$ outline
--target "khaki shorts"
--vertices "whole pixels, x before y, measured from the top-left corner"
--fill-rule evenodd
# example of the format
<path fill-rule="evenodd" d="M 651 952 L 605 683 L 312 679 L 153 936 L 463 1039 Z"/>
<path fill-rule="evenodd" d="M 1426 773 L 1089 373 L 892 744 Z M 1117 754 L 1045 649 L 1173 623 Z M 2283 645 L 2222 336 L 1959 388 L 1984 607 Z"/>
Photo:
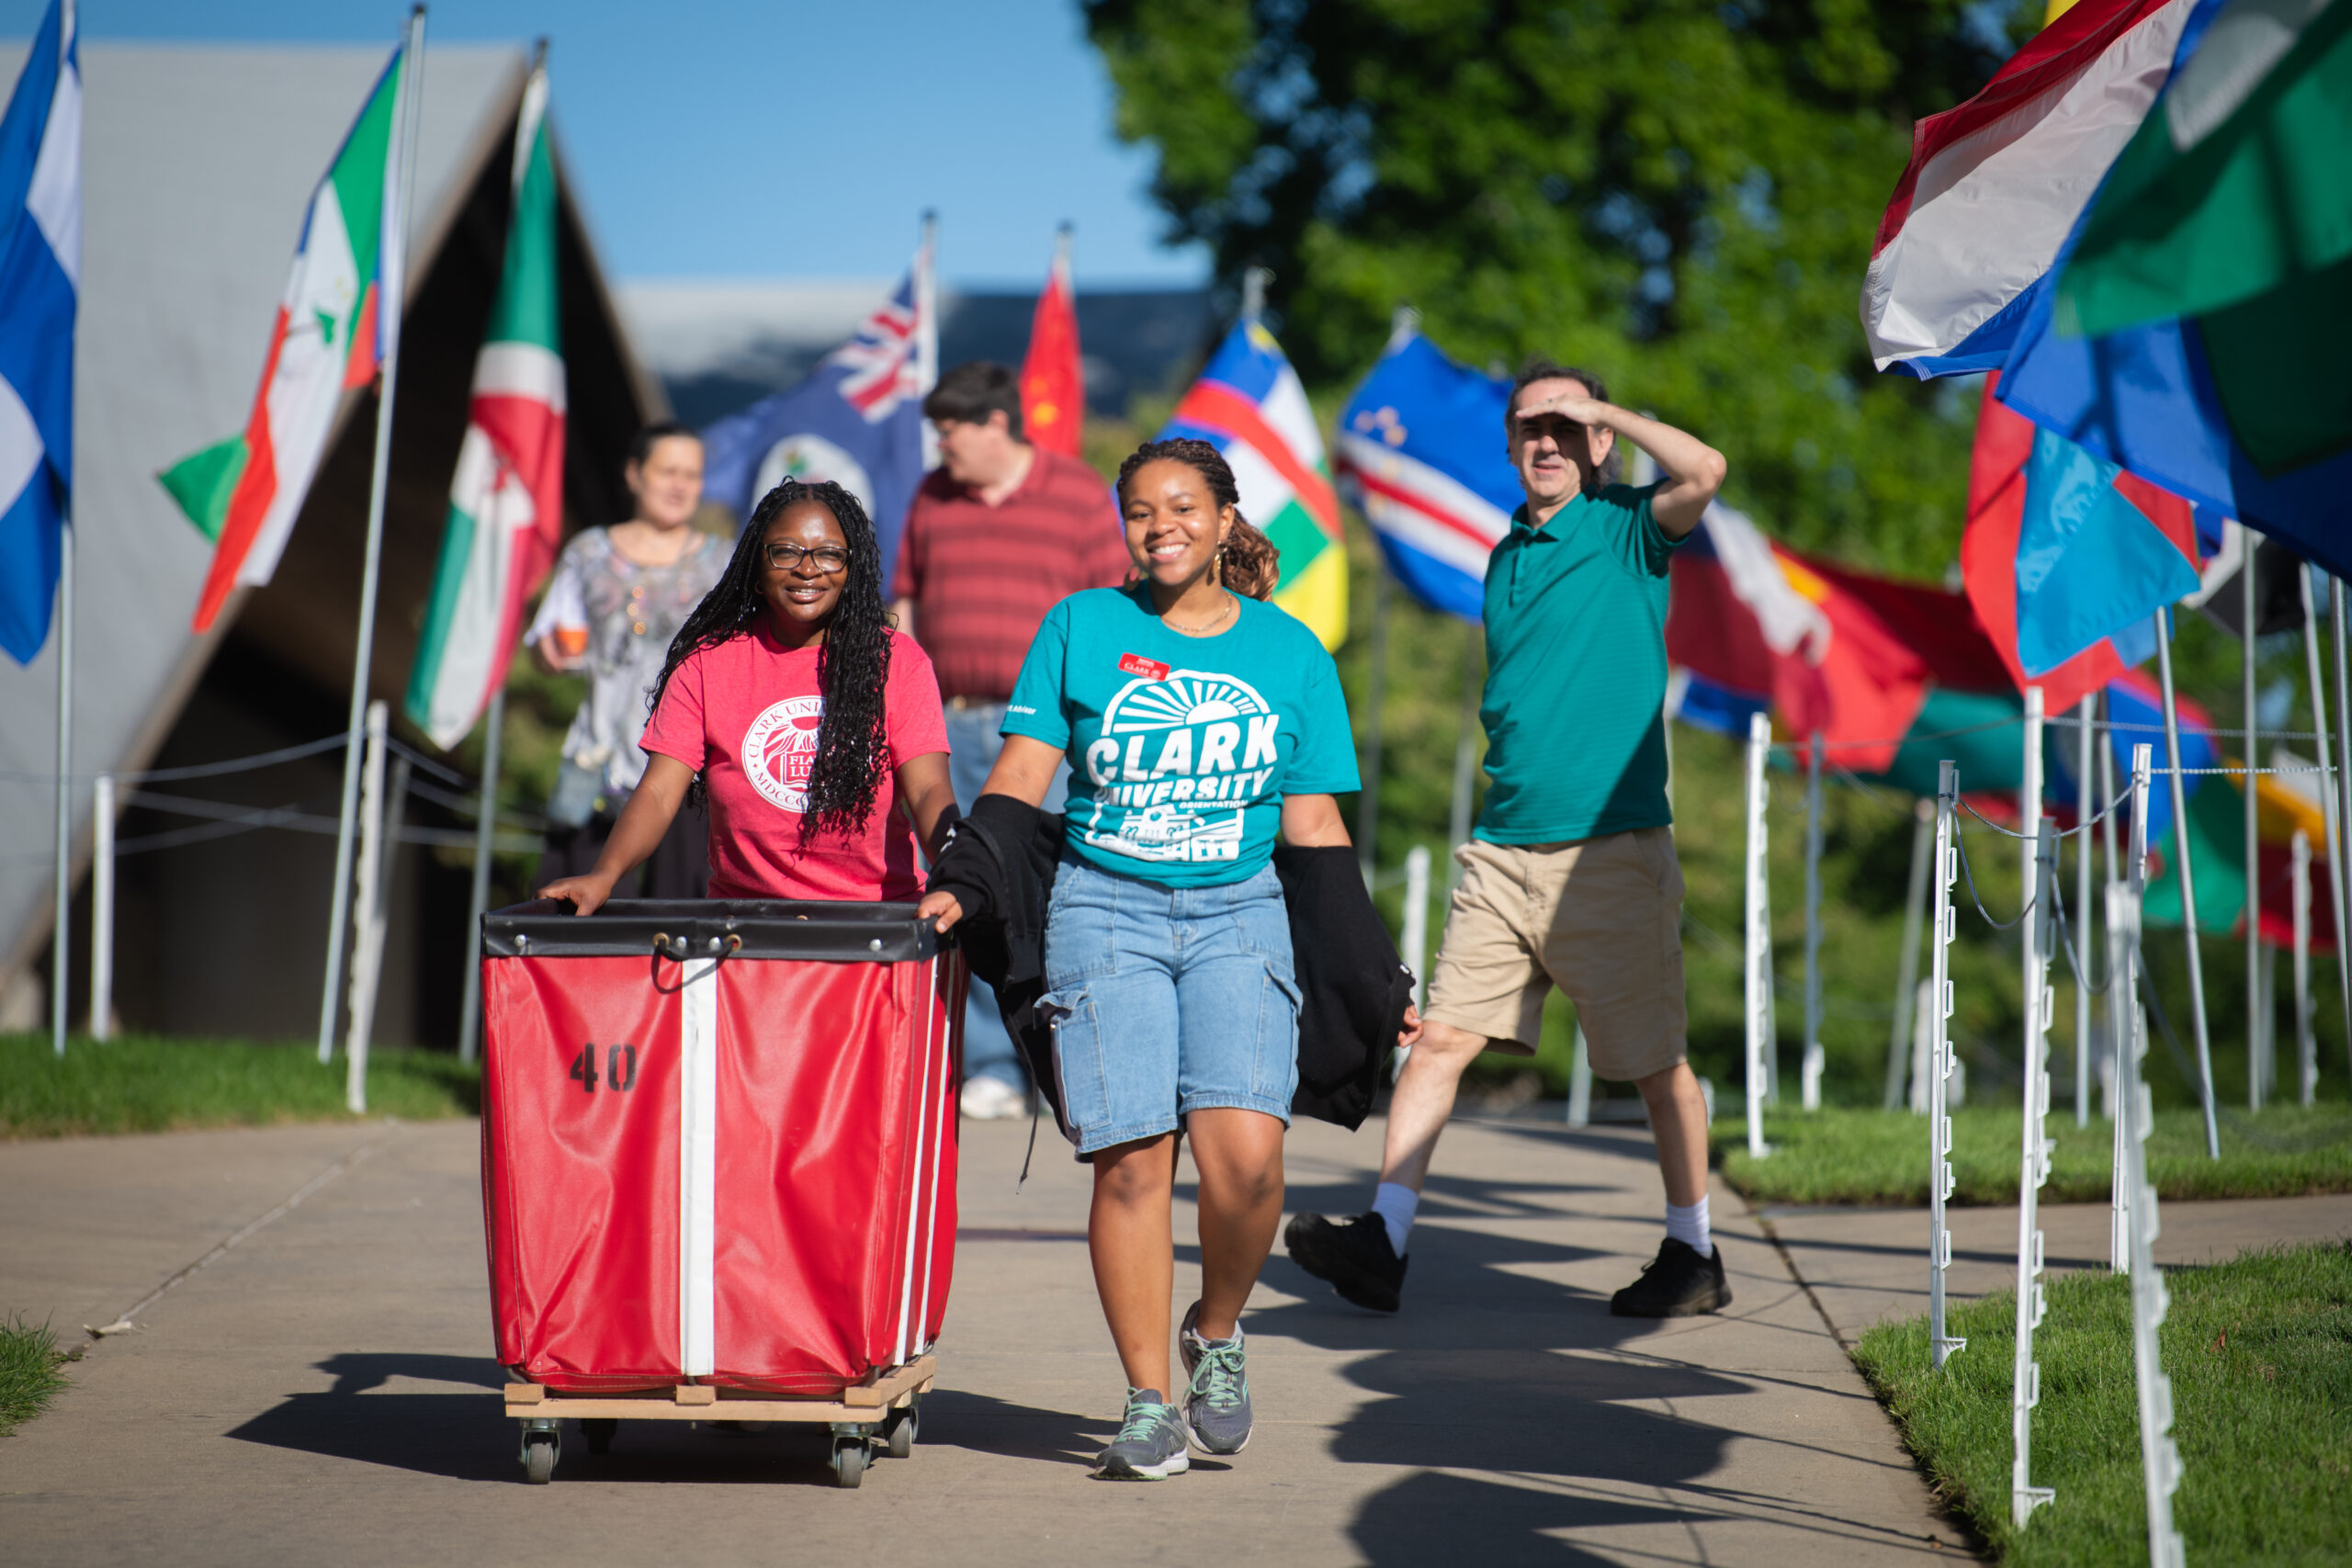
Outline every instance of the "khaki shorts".
<path fill-rule="evenodd" d="M 1438 1022 L 1532 1049 L 1538 1041 L 1548 989 L 1556 985 L 1575 1005 L 1595 1075 L 1621 1082 L 1643 1078 L 1686 1060 L 1687 1015 L 1679 924 L 1684 886 L 1668 828 L 1653 828 L 1561 844 L 1506 845 L 1472 840 L 1454 853 L 1463 870 L 1431 978 L 1427 1016 Z"/>

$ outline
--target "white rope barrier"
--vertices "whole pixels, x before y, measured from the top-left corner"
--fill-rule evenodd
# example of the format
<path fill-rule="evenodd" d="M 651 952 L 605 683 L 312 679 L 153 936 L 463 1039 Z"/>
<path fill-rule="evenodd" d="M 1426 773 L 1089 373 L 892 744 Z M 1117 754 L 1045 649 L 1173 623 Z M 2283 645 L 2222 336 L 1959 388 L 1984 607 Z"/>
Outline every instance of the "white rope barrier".
<path fill-rule="evenodd" d="M 2115 1069 L 2111 1266 L 2130 1279 L 2133 1356 L 2151 1562 L 2157 1568 L 2182 1568 L 2186 1553 L 2170 1506 L 2181 1476 L 2169 1380 L 2162 1370 L 2157 1336 L 2169 1303 L 2153 1249 L 2160 1229 L 2158 1202 L 2147 1169 L 2146 1143 L 2153 1127 L 2153 1099 L 2143 1073 L 2150 1036 L 2142 995 L 2141 916 L 2147 883 L 2147 823 L 2153 747 L 2133 748 L 2127 879 L 2106 889 L 2109 1012 L 2124 1008 Z M 2046 1122 L 2053 1108 L 2047 1039 L 2055 1015 L 2051 960 L 2066 951 L 2080 992 L 2089 991 L 2080 956 L 2069 942 L 2059 882 L 2058 833 L 2039 817 L 2039 770 L 2028 762 L 2023 818 L 2034 833 L 2023 876 L 2019 920 L 2030 919 L 2022 961 L 2025 1005 L 2012 1404 L 2012 1521 L 2018 1529 L 2056 1494 L 2031 1482 L 2031 1416 L 2041 1397 L 2033 1336 L 2047 1314 L 2044 1236 L 2039 1226 L 2038 1194 L 2050 1177 L 2054 1145 Z M 1955 831 L 1960 781 L 1954 761 L 1940 762 L 1935 820 L 1931 979 L 1922 989 L 1920 1066 L 1930 1134 L 1928 1327 L 1933 1367 L 1939 1371 L 1967 1340 L 1948 1334 L 1945 1280 L 1951 1247 L 1944 1207 L 1955 1186 L 1946 1086 L 1954 1066 L 1948 1023 L 1955 1007 L 1948 959 L 1957 923 L 1953 889 L 1967 865 Z M 2296 835 L 2298 934 L 2308 927 L 2310 842 Z M 2308 985 L 2298 979 L 2299 1052 L 2310 1063 Z M 2028 736 L 2038 740 L 2039 693 L 2029 693 Z M 2314 1068 L 2303 1067 L 2306 1094 Z"/>

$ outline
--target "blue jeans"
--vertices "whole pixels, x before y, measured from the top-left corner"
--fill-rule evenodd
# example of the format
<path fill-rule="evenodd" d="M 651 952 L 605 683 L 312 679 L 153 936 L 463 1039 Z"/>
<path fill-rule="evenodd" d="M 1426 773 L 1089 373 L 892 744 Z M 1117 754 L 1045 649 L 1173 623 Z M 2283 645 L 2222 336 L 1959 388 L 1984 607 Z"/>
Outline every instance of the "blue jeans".
<path fill-rule="evenodd" d="M 944 713 L 950 750 L 951 784 L 961 812 L 970 812 L 1002 748 L 1000 727 L 1007 710 L 1004 704 L 950 705 Z M 964 1033 L 965 1073 L 967 1079 L 986 1074 L 1025 1092 L 1027 1082 L 1013 1044 L 1002 1023 L 992 989 L 975 976 L 969 987 Z M 1049 813 L 1061 811 L 1066 801 L 1069 770 L 1066 761 L 1057 771 L 1042 808 Z"/>
<path fill-rule="evenodd" d="M 1048 991 L 1040 1005 L 1054 1022 L 1064 1108 L 1084 1154 L 1173 1131 L 1196 1109 L 1236 1108 L 1261 1111 L 1287 1124 L 1296 1082 L 1298 998 L 1286 908 L 1279 880 L 1270 864 L 1243 882 L 1220 886 L 1173 888 L 1064 858 L 1053 891 L 1044 949 Z"/>

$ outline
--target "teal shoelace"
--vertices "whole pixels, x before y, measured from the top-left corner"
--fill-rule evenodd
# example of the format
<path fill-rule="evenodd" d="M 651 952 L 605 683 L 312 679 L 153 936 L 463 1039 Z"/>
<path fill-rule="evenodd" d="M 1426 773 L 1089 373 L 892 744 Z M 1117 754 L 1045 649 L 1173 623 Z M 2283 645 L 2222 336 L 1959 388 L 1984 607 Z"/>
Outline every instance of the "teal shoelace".
<path fill-rule="evenodd" d="M 1239 1340 L 1203 1341 L 1200 1359 L 1192 1377 L 1189 1391 L 1193 1396 L 1204 1398 L 1213 1410 L 1227 1411 L 1238 1407 L 1246 1394 L 1245 1358 Z"/>
<path fill-rule="evenodd" d="M 1168 1405 L 1141 1401 L 1131 1401 L 1127 1407 L 1125 1420 L 1115 1441 L 1121 1443 L 1151 1441 L 1158 1428 L 1169 1418 L 1170 1411 Z"/>

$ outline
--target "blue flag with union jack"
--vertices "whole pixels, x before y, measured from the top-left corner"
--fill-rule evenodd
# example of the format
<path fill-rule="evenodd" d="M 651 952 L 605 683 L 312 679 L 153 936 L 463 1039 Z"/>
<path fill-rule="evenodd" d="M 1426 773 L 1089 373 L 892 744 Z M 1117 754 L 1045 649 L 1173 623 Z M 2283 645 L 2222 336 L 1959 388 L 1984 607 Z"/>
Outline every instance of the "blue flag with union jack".
<path fill-rule="evenodd" d="M 761 498 L 784 479 L 838 481 L 858 497 L 874 523 L 882 556 L 885 598 L 906 513 L 924 472 L 922 399 L 935 381 L 930 323 L 923 321 L 929 257 L 925 250 L 893 295 L 805 379 L 706 429 L 706 495 L 746 521 Z"/>

